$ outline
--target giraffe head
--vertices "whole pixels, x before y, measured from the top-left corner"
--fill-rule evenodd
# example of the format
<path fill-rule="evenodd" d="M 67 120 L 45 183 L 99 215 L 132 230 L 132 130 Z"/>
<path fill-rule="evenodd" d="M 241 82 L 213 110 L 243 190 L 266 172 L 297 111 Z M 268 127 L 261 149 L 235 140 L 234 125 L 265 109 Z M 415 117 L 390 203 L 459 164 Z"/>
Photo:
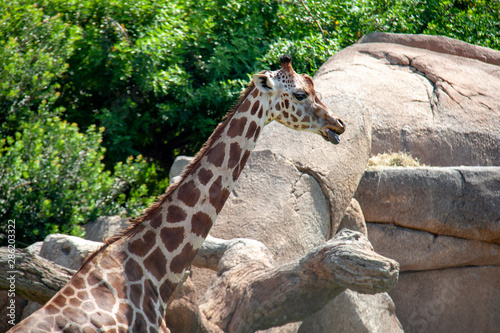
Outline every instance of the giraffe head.
<path fill-rule="evenodd" d="M 269 105 L 269 121 L 275 120 L 293 129 L 310 131 L 320 135 L 326 140 L 337 145 L 340 141 L 339 135 L 344 132 L 345 126 L 342 120 L 333 114 L 325 104 L 320 100 L 315 91 L 313 81 L 307 74 L 296 74 L 291 65 L 291 58 L 288 54 L 281 57 L 281 69 L 276 71 L 266 71 L 253 75 L 253 81 L 255 85 L 260 92 L 263 99 L 268 99 Z"/>

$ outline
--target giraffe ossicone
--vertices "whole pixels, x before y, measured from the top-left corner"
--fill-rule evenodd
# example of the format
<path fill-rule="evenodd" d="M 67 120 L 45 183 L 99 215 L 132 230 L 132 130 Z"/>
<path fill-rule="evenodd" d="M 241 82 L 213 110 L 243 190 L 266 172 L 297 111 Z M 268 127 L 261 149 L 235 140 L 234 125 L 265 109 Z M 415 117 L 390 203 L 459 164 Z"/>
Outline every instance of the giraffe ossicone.
<path fill-rule="evenodd" d="M 168 331 L 163 320 L 168 302 L 216 219 L 242 171 L 263 127 L 271 121 L 275 120 L 293 129 L 310 131 L 335 144 L 339 144 L 339 135 L 345 131 L 344 123 L 323 104 L 315 92 L 312 79 L 307 75 L 294 73 L 291 63 L 291 57 L 286 55 L 281 58 L 281 69 L 274 71 L 264 71 L 254 75 L 251 84 L 242 94 L 240 101 L 216 129 L 202 149 L 184 171 L 179 181 L 169 187 L 164 195 L 127 229 L 120 234 L 109 239 L 101 249 L 89 257 L 78 271 L 62 289 L 40 309 L 14 327 L 10 332 L 146 332 Z"/>

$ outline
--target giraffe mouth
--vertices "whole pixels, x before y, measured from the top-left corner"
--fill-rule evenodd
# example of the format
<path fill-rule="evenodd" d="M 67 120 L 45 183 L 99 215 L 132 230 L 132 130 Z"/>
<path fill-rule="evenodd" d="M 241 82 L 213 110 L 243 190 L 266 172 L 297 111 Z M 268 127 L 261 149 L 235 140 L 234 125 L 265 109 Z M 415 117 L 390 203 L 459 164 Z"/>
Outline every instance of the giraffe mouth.
<path fill-rule="evenodd" d="M 325 140 L 330 141 L 331 143 L 336 145 L 340 143 L 340 136 L 338 135 L 342 134 L 330 128 L 326 128 L 325 133 L 326 131 L 326 135 L 324 135 Z"/>

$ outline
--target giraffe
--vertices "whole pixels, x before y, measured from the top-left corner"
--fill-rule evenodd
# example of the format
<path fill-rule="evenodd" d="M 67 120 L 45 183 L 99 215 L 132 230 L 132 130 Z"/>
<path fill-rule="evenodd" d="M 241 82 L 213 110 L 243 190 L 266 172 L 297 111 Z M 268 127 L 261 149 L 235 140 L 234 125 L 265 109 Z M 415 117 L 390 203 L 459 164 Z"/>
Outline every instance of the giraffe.
<path fill-rule="evenodd" d="M 291 56 L 285 55 L 280 58 L 281 68 L 275 71 L 264 71 L 254 75 L 251 83 L 241 96 L 239 102 L 220 124 L 194 159 L 185 169 L 179 181 L 169 187 L 164 195 L 127 229 L 107 240 L 102 248 L 90 256 L 68 283 L 48 302 L 40 309 L 14 327 L 8 332 L 169 332 L 163 319 L 169 300 L 211 228 L 233 188 L 264 126 L 271 121 L 275 120 L 293 129 L 310 131 L 320 135 L 326 140 L 336 144 L 340 143 L 339 134 L 344 132 L 344 125 L 316 95 L 312 79 L 308 75 L 294 73 L 291 63 Z"/>

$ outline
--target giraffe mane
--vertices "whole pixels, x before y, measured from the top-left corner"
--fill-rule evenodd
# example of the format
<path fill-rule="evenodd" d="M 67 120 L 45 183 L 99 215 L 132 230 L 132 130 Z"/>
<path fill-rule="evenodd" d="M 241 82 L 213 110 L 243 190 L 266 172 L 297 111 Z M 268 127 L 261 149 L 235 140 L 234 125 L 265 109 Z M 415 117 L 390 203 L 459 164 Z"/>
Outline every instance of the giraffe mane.
<path fill-rule="evenodd" d="M 253 80 L 249 85 L 240 95 L 239 99 L 230 110 L 223 118 L 222 122 L 217 126 L 215 130 L 192 161 L 186 166 L 180 176 L 180 179 L 175 183 L 170 185 L 167 189 L 165 193 L 159 196 L 155 203 L 146 208 L 140 216 L 129 221 L 129 225 L 121 230 L 116 234 L 109 237 L 103 240 L 104 242 L 103 246 L 92 253 L 86 258 L 78 271 L 79 271 L 101 252 L 105 250 L 108 246 L 125 237 L 131 237 L 138 231 L 138 227 L 143 222 L 160 207 L 165 200 L 172 194 L 185 179 L 189 175 L 196 169 L 202 158 L 208 151 L 214 142 L 220 137 L 228 123 L 229 120 L 255 87 Z"/>

